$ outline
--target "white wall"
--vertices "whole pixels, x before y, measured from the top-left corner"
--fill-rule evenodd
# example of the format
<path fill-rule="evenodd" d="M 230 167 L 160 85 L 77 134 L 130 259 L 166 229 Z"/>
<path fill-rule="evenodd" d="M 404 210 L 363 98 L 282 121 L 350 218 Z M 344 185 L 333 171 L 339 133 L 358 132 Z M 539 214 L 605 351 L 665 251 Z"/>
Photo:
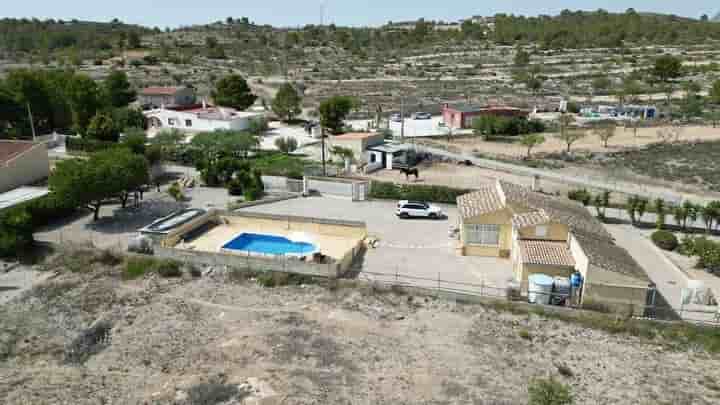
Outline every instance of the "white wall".
<path fill-rule="evenodd" d="M 569 243 L 570 251 L 576 263 L 575 267 L 582 275 L 586 280 L 589 264 L 589 260 L 587 256 L 582 249 L 580 245 L 574 235 L 570 234 L 570 241 Z"/>
<path fill-rule="evenodd" d="M 375 151 L 367 151 L 367 154 L 365 158 L 367 163 L 365 170 L 366 174 L 383 168 L 382 161 L 382 157 L 383 153 Z M 374 155 L 375 157 L 375 162 L 371 163 L 372 159 L 370 157 Z"/>
<path fill-rule="evenodd" d="M 251 119 L 259 119 L 262 115 L 250 116 L 236 117 L 231 120 L 219 120 L 200 118 L 194 114 L 180 111 L 166 110 L 154 110 L 145 114 L 149 118 L 154 117 L 160 120 L 162 124 L 161 129 L 176 129 L 187 132 L 211 132 L 217 130 L 244 130 L 249 128 Z M 174 125 L 170 125 L 169 120 L 174 120 Z M 188 126 L 188 119 L 191 125 Z"/>
<path fill-rule="evenodd" d="M 0 163 L 0 192 L 8 191 L 18 187 L 28 185 L 48 177 L 49 175 L 49 164 L 47 148 L 45 144 L 41 143 L 36 145 L 31 149 L 4 164 Z"/>

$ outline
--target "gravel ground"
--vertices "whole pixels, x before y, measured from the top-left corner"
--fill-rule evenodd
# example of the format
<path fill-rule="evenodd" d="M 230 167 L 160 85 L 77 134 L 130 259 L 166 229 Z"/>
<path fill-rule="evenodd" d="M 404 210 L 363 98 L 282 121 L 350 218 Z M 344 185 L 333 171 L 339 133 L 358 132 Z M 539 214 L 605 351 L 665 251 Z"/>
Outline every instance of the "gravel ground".
<path fill-rule="evenodd" d="M 266 395 L 272 404 L 410 404 L 527 403 L 527 383 L 531 378 L 552 375 L 571 387 L 578 404 L 711 404 L 720 402 L 720 362 L 717 357 L 691 349 L 680 351 L 622 335 L 612 335 L 555 320 L 501 313 L 488 308 L 420 297 L 400 296 L 367 288 L 328 289 L 317 285 L 264 289 L 252 281 L 231 282 L 222 276 L 199 279 L 121 281 L 118 268 L 83 273 L 69 273 L 38 286 L 0 308 L 0 396 L 5 404 L 175 404 L 206 403 L 243 404 L 243 398 Z"/>

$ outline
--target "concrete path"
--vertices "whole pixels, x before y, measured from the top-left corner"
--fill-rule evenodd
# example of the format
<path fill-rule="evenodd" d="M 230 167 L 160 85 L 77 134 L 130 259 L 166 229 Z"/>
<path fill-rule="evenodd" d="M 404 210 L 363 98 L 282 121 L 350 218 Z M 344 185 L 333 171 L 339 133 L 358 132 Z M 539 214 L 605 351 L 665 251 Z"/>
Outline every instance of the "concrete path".
<path fill-rule="evenodd" d="M 687 287 L 687 280 L 678 269 L 674 268 L 671 262 L 656 250 L 655 246 L 636 229 L 630 225 L 606 225 L 607 229 L 615 239 L 617 245 L 625 248 L 638 263 L 647 273 L 651 280 L 656 283 L 657 289 L 667 303 L 674 308 L 680 308 L 681 304 L 682 289 Z"/>

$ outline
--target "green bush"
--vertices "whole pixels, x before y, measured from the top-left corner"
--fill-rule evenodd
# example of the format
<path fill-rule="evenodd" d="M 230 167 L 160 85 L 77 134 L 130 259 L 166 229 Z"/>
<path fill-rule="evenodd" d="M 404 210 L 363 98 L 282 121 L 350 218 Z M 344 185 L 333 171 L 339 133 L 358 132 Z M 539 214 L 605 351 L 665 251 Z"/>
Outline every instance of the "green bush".
<path fill-rule="evenodd" d="M 662 249 L 670 251 L 674 250 L 678 247 L 679 243 L 675 235 L 671 232 L 662 230 L 659 230 L 654 232 L 651 236 L 651 238 L 654 244 Z"/>
<path fill-rule="evenodd" d="M 0 257 L 16 257 L 24 252 L 34 244 L 32 218 L 25 208 L 16 208 L 7 211 L 0 214 Z"/>
<path fill-rule="evenodd" d="M 377 199 L 404 200 L 413 200 L 443 203 L 456 204 L 457 197 L 470 192 L 473 190 L 451 188 L 443 186 L 419 185 L 398 185 L 393 183 L 385 182 L 373 181 L 371 185 L 370 197 Z"/>
<path fill-rule="evenodd" d="M 116 142 L 104 141 L 89 138 L 71 137 L 66 137 L 66 147 L 68 151 L 83 152 L 89 153 L 96 152 L 108 149 L 114 147 L 118 145 Z"/>
<path fill-rule="evenodd" d="M 529 400 L 527 405 L 571 405 L 574 401 L 569 388 L 569 387 L 552 378 L 547 379 L 536 379 L 532 380 L 528 388 Z"/>
<path fill-rule="evenodd" d="M 181 264 L 179 262 L 172 260 L 164 260 L 156 263 L 154 267 L 157 272 L 161 276 L 165 278 L 176 278 L 182 276 Z"/>
<path fill-rule="evenodd" d="M 156 264 L 156 260 L 152 258 L 141 258 L 133 257 L 127 259 L 124 270 L 123 275 L 124 278 L 129 280 L 139 278 L 152 271 Z"/>

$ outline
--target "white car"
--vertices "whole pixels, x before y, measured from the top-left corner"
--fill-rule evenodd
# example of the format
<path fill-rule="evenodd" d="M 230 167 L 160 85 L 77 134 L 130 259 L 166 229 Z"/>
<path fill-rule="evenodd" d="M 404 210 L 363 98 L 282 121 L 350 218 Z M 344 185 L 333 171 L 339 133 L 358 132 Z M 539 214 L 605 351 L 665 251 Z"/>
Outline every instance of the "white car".
<path fill-rule="evenodd" d="M 428 120 L 432 119 L 432 115 L 430 113 L 424 112 L 417 112 L 413 115 L 413 119 L 416 120 Z"/>
<path fill-rule="evenodd" d="M 424 202 L 403 200 L 398 202 L 397 206 L 396 215 L 401 218 L 413 218 L 418 217 L 435 219 L 443 217 L 443 211 L 438 207 Z"/>

